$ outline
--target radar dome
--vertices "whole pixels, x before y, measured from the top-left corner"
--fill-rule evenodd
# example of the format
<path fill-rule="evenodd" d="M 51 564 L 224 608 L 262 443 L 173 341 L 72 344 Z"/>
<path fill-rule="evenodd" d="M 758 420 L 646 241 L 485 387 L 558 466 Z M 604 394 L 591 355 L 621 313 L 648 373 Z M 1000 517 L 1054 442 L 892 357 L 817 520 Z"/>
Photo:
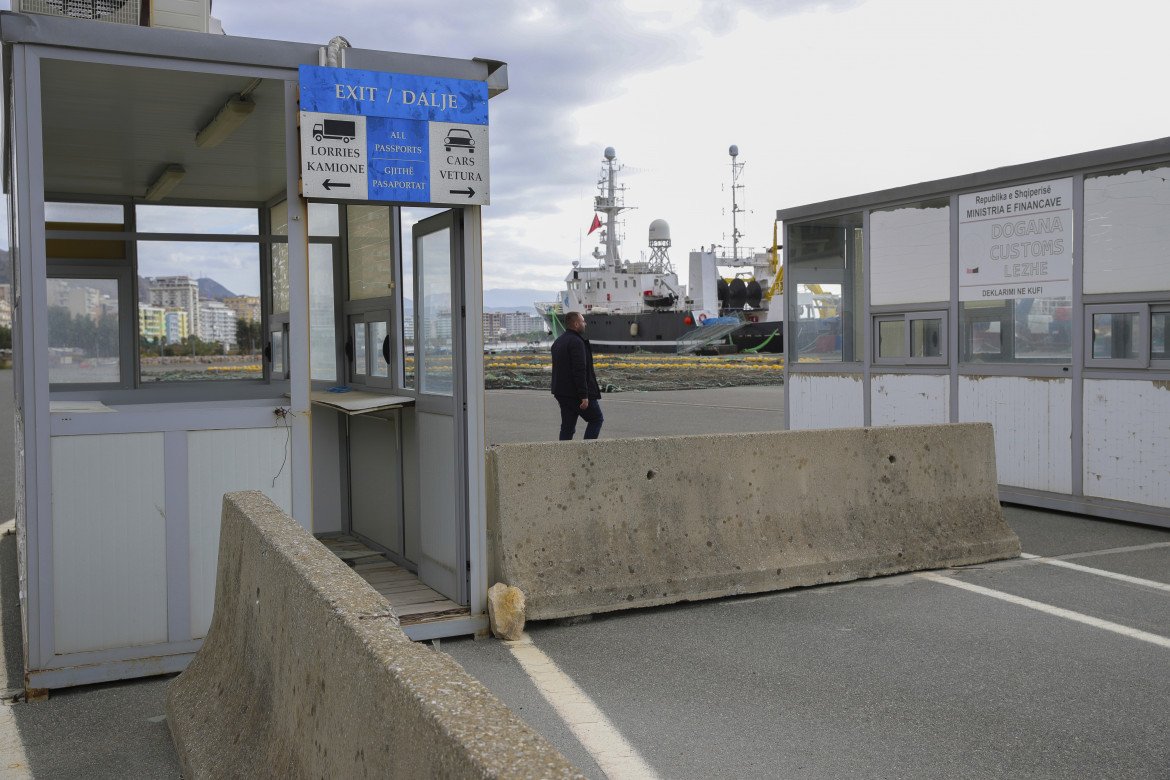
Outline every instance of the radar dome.
<path fill-rule="evenodd" d="M 607 147 L 604 152 L 604 155 L 607 160 L 612 160 L 616 157 L 616 153 L 614 147 Z"/>
<path fill-rule="evenodd" d="M 670 241 L 670 231 L 669 224 L 664 219 L 657 219 L 652 221 L 649 227 L 649 242 L 662 241 Z"/>
<path fill-rule="evenodd" d="M 729 152 L 730 156 L 734 157 L 738 156 L 739 151 L 737 145 L 730 145 Z"/>

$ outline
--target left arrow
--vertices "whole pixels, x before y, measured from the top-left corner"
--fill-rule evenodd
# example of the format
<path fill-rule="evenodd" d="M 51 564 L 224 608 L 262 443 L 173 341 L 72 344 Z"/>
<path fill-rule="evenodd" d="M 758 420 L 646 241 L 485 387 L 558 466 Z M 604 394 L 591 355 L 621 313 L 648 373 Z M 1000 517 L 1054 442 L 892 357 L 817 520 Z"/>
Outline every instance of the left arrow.
<path fill-rule="evenodd" d="M 333 182 L 327 178 L 323 183 L 323 187 L 327 190 L 334 188 L 342 187 L 347 188 L 351 187 L 351 183 L 341 182 Z"/>

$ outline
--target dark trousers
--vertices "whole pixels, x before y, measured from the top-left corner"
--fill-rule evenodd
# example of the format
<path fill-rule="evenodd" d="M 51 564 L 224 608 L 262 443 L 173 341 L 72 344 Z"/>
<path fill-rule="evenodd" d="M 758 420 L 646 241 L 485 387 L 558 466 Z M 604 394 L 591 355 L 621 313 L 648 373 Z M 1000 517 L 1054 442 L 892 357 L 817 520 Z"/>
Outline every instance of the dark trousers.
<path fill-rule="evenodd" d="M 569 398 L 557 396 L 557 400 L 561 411 L 561 423 L 559 440 L 571 440 L 575 433 L 577 418 L 584 419 L 587 425 L 584 434 L 584 439 L 597 439 L 604 420 L 598 399 L 589 399 L 588 407 L 584 410 L 580 410 L 580 400 L 576 398 Z"/>

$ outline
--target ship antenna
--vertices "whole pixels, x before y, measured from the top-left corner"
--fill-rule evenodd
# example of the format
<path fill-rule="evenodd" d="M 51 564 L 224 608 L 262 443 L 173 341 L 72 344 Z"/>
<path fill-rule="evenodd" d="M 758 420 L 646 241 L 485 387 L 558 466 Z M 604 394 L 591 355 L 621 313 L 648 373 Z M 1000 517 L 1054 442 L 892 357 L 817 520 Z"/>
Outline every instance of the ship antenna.
<path fill-rule="evenodd" d="M 733 260 L 738 262 L 738 246 L 740 235 L 737 226 L 737 213 L 743 213 L 743 209 L 739 208 L 737 201 L 737 190 L 743 189 L 743 185 L 739 183 L 739 179 L 742 174 L 743 163 L 737 163 L 738 151 L 737 145 L 730 145 L 729 152 L 732 160 L 731 164 L 732 170 L 732 185 L 731 189 L 733 206 L 732 210 L 733 222 Z"/>
<path fill-rule="evenodd" d="M 624 187 L 616 186 L 616 173 L 622 167 L 615 164 L 616 153 L 613 147 L 606 147 L 604 154 L 606 167 L 603 171 L 603 177 L 599 184 L 600 194 L 595 199 L 595 209 L 606 215 L 605 234 L 605 268 L 612 271 L 617 270 L 621 263 L 618 247 L 619 243 L 617 217 L 620 212 L 630 209 L 622 202 L 621 197 L 624 193 Z"/>

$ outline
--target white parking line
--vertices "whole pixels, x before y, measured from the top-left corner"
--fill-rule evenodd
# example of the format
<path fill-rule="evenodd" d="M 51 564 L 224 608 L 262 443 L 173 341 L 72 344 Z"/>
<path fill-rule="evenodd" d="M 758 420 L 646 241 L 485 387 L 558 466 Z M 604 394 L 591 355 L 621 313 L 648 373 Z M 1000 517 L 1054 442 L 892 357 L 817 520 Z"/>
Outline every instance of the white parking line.
<path fill-rule="evenodd" d="M 1103 556 L 1102 555 L 1120 554 L 1134 552 L 1141 552 L 1163 548 L 1170 547 L 1170 542 L 1159 542 L 1132 546 L 1094 550 L 1055 556 L 1062 560 L 1070 560 L 1078 558 Z"/>
<path fill-rule="evenodd" d="M 1131 638 L 1147 642 L 1170 650 L 1170 638 L 1165 637 L 1096 618 L 1069 610 L 1046 604 L 930 572 L 917 572 L 915 576 L 987 596 L 1063 618 L 1109 631 Z"/>
<path fill-rule="evenodd" d="M 519 641 L 505 643 L 532 680 L 541 694 L 557 712 L 609 779 L 634 778 L 652 779 L 658 777 L 594 703 L 550 658 L 534 645 L 525 633 Z"/>
<path fill-rule="evenodd" d="M 1170 584 L 1134 577 L 1105 570 L 1067 562 L 1063 560 L 1038 556 L 1033 554 L 1021 553 L 1020 557 L 1024 559 L 1108 578 L 1155 589 L 1170 592 Z"/>

